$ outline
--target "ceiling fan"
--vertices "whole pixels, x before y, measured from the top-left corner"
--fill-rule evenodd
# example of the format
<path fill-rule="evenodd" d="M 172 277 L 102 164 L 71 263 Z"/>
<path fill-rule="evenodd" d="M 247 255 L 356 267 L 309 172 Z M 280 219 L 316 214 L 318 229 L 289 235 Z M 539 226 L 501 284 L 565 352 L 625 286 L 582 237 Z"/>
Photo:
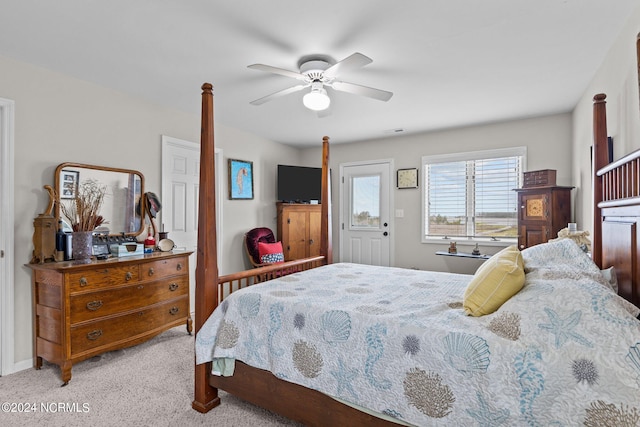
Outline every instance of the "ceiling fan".
<path fill-rule="evenodd" d="M 253 105 L 260 105 L 279 97 L 293 93 L 311 87 L 310 92 L 303 97 L 303 104 L 308 108 L 315 111 L 326 110 L 330 104 L 330 99 L 325 88 L 326 86 L 335 90 L 363 96 L 383 101 L 388 101 L 394 93 L 378 89 L 337 80 L 337 74 L 362 67 L 372 62 L 370 58 L 357 52 L 340 61 L 333 63 L 330 57 L 319 55 L 307 56 L 298 61 L 299 72 L 292 71 L 263 64 L 257 64 L 249 65 L 248 68 L 277 74 L 296 79 L 302 83 L 266 96 L 250 102 Z"/>

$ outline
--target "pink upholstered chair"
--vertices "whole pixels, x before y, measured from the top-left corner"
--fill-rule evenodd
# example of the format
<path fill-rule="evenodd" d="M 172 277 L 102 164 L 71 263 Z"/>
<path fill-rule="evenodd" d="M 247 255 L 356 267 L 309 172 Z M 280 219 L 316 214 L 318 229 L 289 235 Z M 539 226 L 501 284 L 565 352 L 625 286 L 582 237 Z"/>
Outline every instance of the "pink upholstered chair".
<path fill-rule="evenodd" d="M 271 243 L 276 243 L 276 240 L 272 230 L 266 227 L 259 227 L 251 230 L 246 233 L 244 239 L 244 244 L 249 260 L 254 267 L 260 267 L 269 264 L 267 263 L 261 263 L 258 247 L 258 242 Z"/>

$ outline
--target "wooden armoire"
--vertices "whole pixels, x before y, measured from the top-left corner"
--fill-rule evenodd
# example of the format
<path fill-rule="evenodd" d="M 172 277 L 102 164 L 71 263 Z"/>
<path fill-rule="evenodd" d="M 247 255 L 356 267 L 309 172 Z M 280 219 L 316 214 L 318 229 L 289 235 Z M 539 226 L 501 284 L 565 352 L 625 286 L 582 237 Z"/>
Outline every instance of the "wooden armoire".
<path fill-rule="evenodd" d="M 320 255 L 320 248 L 321 212 L 321 205 L 305 204 L 295 204 L 278 202 L 277 205 L 277 239 L 282 242 L 284 253 L 285 261 Z"/>
<path fill-rule="evenodd" d="M 557 233 L 571 222 L 571 190 L 575 187 L 557 186 L 544 186 L 516 189 L 518 196 L 518 246 L 521 250 L 547 241 L 557 237 Z"/>

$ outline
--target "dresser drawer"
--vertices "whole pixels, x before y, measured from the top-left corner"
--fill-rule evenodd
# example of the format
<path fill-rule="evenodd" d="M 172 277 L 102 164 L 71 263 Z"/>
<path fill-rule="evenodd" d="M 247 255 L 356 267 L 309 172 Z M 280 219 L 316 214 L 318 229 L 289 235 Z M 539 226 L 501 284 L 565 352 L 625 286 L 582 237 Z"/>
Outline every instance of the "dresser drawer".
<path fill-rule="evenodd" d="M 132 264 L 127 266 L 112 266 L 108 267 L 69 273 L 68 277 L 71 293 L 81 291 L 97 289 L 130 283 L 137 283 L 140 279 L 139 264 Z"/>
<path fill-rule="evenodd" d="M 140 276 L 142 280 L 161 278 L 172 275 L 183 274 L 188 274 L 188 257 L 178 257 L 176 258 L 162 259 L 145 263 L 140 265 Z"/>
<path fill-rule="evenodd" d="M 96 292 L 77 294 L 70 297 L 71 324 L 131 310 L 182 296 L 188 294 L 189 281 L 187 276 L 179 276 L 150 283 L 142 282 L 134 285 L 112 289 L 107 289 Z"/>
<path fill-rule="evenodd" d="M 85 351 L 126 341 L 144 333 L 152 331 L 157 328 L 161 328 L 173 322 L 181 322 L 186 319 L 189 313 L 188 307 L 189 303 L 187 294 L 181 298 L 153 306 L 144 308 L 129 314 L 113 318 L 108 318 L 80 325 L 71 327 L 71 351 L 73 356 Z"/>

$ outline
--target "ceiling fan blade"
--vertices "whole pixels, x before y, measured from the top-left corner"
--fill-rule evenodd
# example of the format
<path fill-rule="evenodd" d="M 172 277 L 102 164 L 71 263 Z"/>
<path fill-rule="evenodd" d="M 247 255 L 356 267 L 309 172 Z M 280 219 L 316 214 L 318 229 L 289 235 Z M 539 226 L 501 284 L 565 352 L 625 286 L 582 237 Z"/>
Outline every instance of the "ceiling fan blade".
<path fill-rule="evenodd" d="M 343 72 L 360 68 L 372 62 L 372 59 L 360 53 L 356 52 L 348 57 L 334 64 L 330 67 L 326 69 L 323 73 L 325 77 L 330 78 L 334 78 L 339 74 Z"/>
<path fill-rule="evenodd" d="M 298 85 L 279 91 L 258 99 L 250 102 L 250 104 L 255 105 L 261 105 L 276 98 L 296 92 L 301 90 L 309 86 L 309 84 L 304 85 Z"/>
<path fill-rule="evenodd" d="M 272 73 L 277 74 L 288 77 L 304 81 L 305 80 L 305 76 L 297 72 L 292 71 L 267 65 L 261 64 L 253 64 L 248 66 L 248 68 Z"/>
<path fill-rule="evenodd" d="M 354 94 L 371 98 L 383 101 L 387 101 L 393 96 L 392 92 L 382 90 L 350 83 L 338 81 L 335 81 L 329 86 L 336 90 Z"/>

